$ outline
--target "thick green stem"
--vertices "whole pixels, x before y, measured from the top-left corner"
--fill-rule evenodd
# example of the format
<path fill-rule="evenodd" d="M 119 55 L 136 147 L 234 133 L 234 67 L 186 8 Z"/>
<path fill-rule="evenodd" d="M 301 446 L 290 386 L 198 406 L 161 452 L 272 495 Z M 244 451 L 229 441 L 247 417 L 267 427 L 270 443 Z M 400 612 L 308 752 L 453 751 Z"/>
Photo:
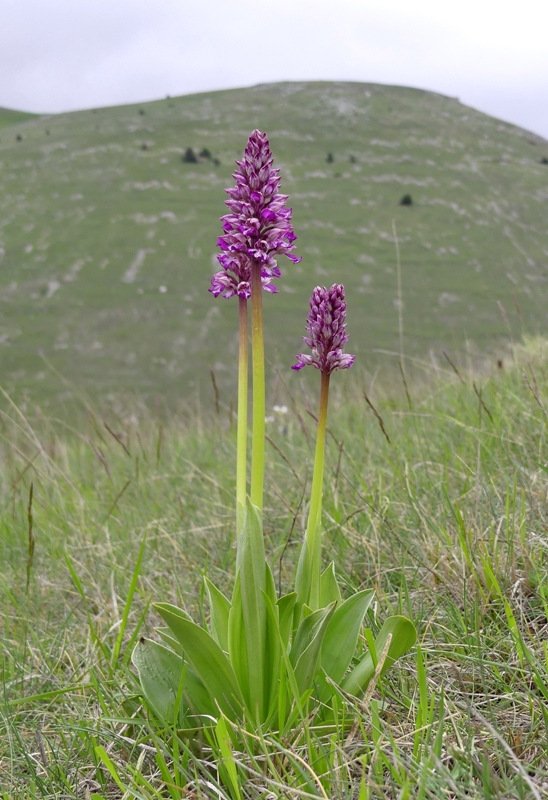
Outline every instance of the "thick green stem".
<path fill-rule="evenodd" d="M 253 262 L 252 267 L 251 295 L 252 303 L 252 318 L 251 322 L 252 334 L 252 360 L 253 394 L 251 485 L 250 500 L 261 512 L 263 507 L 265 422 L 265 381 L 264 348 L 261 269 L 259 263 Z"/>
<path fill-rule="evenodd" d="M 302 608 L 305 604 L 313 611 L 320 608 L 321 544 L 321 518 L 325 444 L 329 388 L 329 374 L 322 372 L 320 399 L 314 467 L 308 519 L 304 542 L 301 551 L 297 569 L 295 587 L 297 594 L 295 622 L 297 626 L 301 618 Z"/>
<path fill-rule="evenodd" d="M 246 504 L 247 484 L 246 468 L 247 454 L 248 378 L 248 326 L 247 299 L 239 296 L 239 362 L 238 387 L 237 436 L 236 502 L 237 528 L 238 540 L 242 531 L 244 520 Z"/>

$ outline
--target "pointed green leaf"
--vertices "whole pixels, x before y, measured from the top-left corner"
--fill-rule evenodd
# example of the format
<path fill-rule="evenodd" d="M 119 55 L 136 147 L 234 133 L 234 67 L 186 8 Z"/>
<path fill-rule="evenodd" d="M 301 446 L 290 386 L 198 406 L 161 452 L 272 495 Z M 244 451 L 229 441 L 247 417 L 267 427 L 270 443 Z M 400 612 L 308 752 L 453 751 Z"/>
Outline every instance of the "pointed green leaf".
<path fill-rule="evenodd" d="M 161 721 L 170 725 L 174 724 L 176 702 L 182 682 L 184 662 L 180 656 L 162 645 L 149 639 L 141 638 L 135 647 L 132 654 L 132 661 L 138 671 L 144 698 L 147 704 Z M 178 715 L 177 724 L 182 724 L 184 713 L 184 709 L 181 704 Z"/>
<path fill-rule="evenodd" d="M 335 573 L 335 565 L 333 561 L 330 564 L 322 574 L 320 580 L 320 607 L 325 607 L 334 601 L 339 606 L 342 601 L 340 590 Z"/>
<path fill-rule="evenodd" d="M 267 723 L 272 727 L 276 727 L 285 733 L 291 728 L 293 720 L 297 718 L 304 719 L 304 709 L 303 704 L 307 700 L 299 690 L 287 648 L 284 644 L 278 627 L 280 638 L 280 653 L 281 657 L 280 670 L 280 684 L 277 702 L 277 707 L 269 718 Z M 268 596 L 266 602 L 268 617 L 274 620 L 278 620 L 278 613 Z M 289 615 L 291 614 L 293 602 L 284 601 L 284 606 Z M 290 711 L 289 716 L 286 712 L 291 705 L 293 705 L 293 712 Z M 292 596 L 287 594 L 286 599 Z"/>
<path fill-rule="evenodd" d="M 396 660 L 409 651 L 416 641 L 416 631 L 411 621 L 402 616 L 393 616 L 385 621 L 375 641 L 376 658 L 380 657 L 390 634 L 392 637 L 387 656 L 380 674 L 384 675 Z M 368 652 L 362 660 L 346 677 L 342 683 L 342 687 L 346 692 L 358 696 L 362 696 L 375 672 L 375 664 L 371 652 Z"/>
<path fill-rule="evenodd" d="M 365 614 L 374 596 L 374 590 L 364 590 L 348 598 L 343 604 L 336 608 L 330 620 L 326 630 L 322 646 L 321 665 L 326 674 L 336 683 L 340 683 L 353 658 Z"/>
<path fill-rule="evenodd" d="M 266 608 L 264 594 L 266 587 L 266 568 L 261 511 L 250 502 L 248 502 L 243 528 L 238 545 L 238 556 L 237 560 L 241 589 L 241 602 L 243 618 L 244 638 L 247 658 L 248 684 L 249 695 L 248 701 L 252 717 L 262 719 L 265 709 L 264 679 L 265 675 L 264 664 L 266 625 Z"/>
<path fill-rule="evenodd" d="M 302 611 L 303 605 L 309 603 L 310 590 L 312 575 L 312 556 L 306 538 L 302 544 L 295 577 L 295 589 L 297 596 L 297 600 L 295 605 L 294 624 L 295 631 L 302 619 Z"/>
<path fill-rule="evenodd" d="M 281 597 L 277 603 L 279 610 L 279 624 L 281 640 L 285 649 L 287 649 L 293 620 L 293 613 L 297 596 L 296 592 L 292 592 Z"/>
<path fill-rule="evenodd" d="M 210 607 L 210 626 L 212 635 L 223 651 L 228 652 L 228 623 L 231 604 L 224 594 L 205 576 L 204 581 L 208 596 Z"/>
<path fill-rule="evenodd" d="M 281 662 L 279 619 L 279 609 L 276 602 L 277 598 L 274 580 L 270 567 L 266 565 L 266 590 L 264 594 L 266 612 L 264 676 L 265 683 L 264 687 L 265 695 L 264 702 L 265 714 L 262 720 L 270 717 L 277 702 L 279 687 L 280 666 Z M 273 613 L 268 613 L 270 608 Z"/>
<path fill-rule="evenodd" d="M 157 627 L 156 631 L 164 642 L 180 656 L 184 659 L 184 651 L 180 643 L 168 627 Z"/>
<path fill-rule="evenodd" d="M 277 605 L 277 596 L 276 587 L 273 574 L 269 564 L 265 562 L 266 569 L 265 574 L 265 593 L 267 597 L 269 597 L 273 605 Z"/>
<path fill-rule="evenodd" d="M 247 701 L 249 697 L 249 684 L 247 658 L 247 653 L 243 623 L 243 616 L 241 598 L 241 590 L 240 575 L 238 571 L 236 578 L 232 598 L 231 608 L 229 614 L 228 637 L 228 645 L 229 659 L 236 676 L 243 695 Z"/>
<path fill-rule="evenodd" d="M 314 677 L 318 669 L 322 643 L 326 628 L 334 609 L 333 603 L 329 607 L 312 612 L 301 622 L 294 639 L 289 657 L 291 664 L 294 668 L 296 682 L 301 695 L 307 690 L 312 689 Z"/>
<path fill-rule="evenodd" d="M 241 715 L 243 700 L 236 676 L 229 661 L 219 646 L 206 630 L 180 615 L 179 610 L 167 603 L 158 603 L 153 606 L 169 626 L 183 647 L 185 655 L 193 670 L 200 679 L 213 700 L 218 704 L 220 709 L 231 719 L 236 719 Z"/>
<path fill-rule="evenodd" d="M 170 724 L 174 722 L 172 709 L 178 704 L 177 698 L 182 689 L 183 702 L 180 706 L 178 725 L 184 727 L 202 725 L 205 717 L 215 714 L 217 710 L 203 684 L 189 665 L 184 662 L 177 653 L 150 639 L 141 639 L 132 654 L 132 660 L 137 668 L 145 699 L 156 715 Z M 187 716 L 187 712 L 200 717 L 200 722 Z"/>

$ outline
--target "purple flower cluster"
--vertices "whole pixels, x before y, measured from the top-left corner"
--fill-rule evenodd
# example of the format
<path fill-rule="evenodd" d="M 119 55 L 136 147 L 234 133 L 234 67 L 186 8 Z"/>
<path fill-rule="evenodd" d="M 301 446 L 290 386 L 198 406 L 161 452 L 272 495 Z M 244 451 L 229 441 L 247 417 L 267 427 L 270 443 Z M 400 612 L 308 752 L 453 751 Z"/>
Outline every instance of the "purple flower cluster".
<path fill-rule="evenodd" d="M 236 187 L 226 189 L 229 198 L 226 203 L 231 213 L 222 217 L 223 235 L 219 237 L 217 244 L 223 252 L 217 257 L 223 269 L 212 277 L 210 290 L 216 297 L 220 295 L 227 298 L 235 295 L 246 298 L 251 296 L 251 272 L 253 264 L 260 266 L 263 289 L 273 293 L 277 291 L 271 280 L 281 275 L 275 259 L 275 255 L 285 255 L 295 264 L 302 259 L 292 254 L 296 237 L 291 222 L 292 209 L 284 207 L 288 196 L 279 193 L 280 180 L 279 170 L 272 167 L 273 160 L 267 135 L 256 129 L 250 136 L 241 161 L 236 162 L 238 167 L 233 176 L 236 181 Z"/>
<path fill-rule="evenodd" d="M 355 359 L 355 355 L 345 354 L 341 351 L 349 337 L 346 331 L 346 306 L 344 288 L 343 284 L 334 284 L 329 290 L 324 287 L 315 287 L 310 302 L 310 310 L 307 321 L 307 327 L 308 337 L 303 337 L 304 341 L 312 349 L 312 355 L 304 354 L 297 354 L 297 363 L 291 367 L 297 371 L 308 365 L 312 365 L 329 376 L 335 369 L 345 369 L 351 367 Z"/>

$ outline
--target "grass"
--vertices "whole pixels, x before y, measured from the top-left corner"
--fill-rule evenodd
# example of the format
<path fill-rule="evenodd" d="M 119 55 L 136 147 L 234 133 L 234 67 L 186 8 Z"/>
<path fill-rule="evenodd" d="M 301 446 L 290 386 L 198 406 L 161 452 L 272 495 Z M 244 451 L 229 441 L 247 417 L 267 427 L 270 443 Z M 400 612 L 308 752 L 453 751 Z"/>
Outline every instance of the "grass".
<path fill-rule="evenodd" d="M 381 351 L 398 349 L 395 233 L 400 247 L 408 351 L 418 356 L 449 349 L 459 361 L 466 352 L 476 359 L 500 357 L 510 329 L 514 337 L 543 331 L 546 304 L 548 236 L 546 224 L 547 141 L 461 105 L 457 99 L 412 89 L 363 83 L 285 83 L 165 99 L 151 103 L 38 117 L 0 110 L 0 383 L 30 415 L 37 405 L 49 416 L 70 413 L 84 391 L 95 405 L 125 392 L 138 392 L 150 408 L 160 405 L 170 414 L 199 390 L 203 399 L 211 397 L 210 368 L 223 392 L 233 388 L 226 355 L 237 353 L 235 307 L 207 294 L 225 195 L 234 163 L 254 126 L 267 130 L 282 177 L 282 189 L 290 194 L 302 265 L 281 264 L 280 297 L 267 299 L 271 364 L 288 366 L 298 349 L 313 285 L 341 281 L 346 285 L 353 350 L 371 365 L 384 363 Z M 181 162 L 187 147 L 211 152 L 196 165 Z M 399 205 L 405 193 L 412 195 L 412 206 Z"/>
<path fill-rule="evenodd" d="M 199 619 L 204 612 L 201 573 L 229 588 L 233 574 L 233 475 L 235 436 L 231 409 L 224 403 L 160 423 L 142 406 L 125 416 L 113 409 L 105 418 L 91 414 L 80 430 L 25 417 L 14 405 L 1 419 L 0 527 L 1 599 L 0 797 L 6 798 L 293 798 L 320 797 L 336 800 L 391 798 L 541 798 L 548 790 L 548 669 L 547 498 L 548 346 L 539 340 L 513 349 L 511 362 L 490 374 L 469 373 L 448 361 L 441 367 L 414 360 L 405 363 L 404 382 L 366 374 L 348 383 L 342 374 L 331 410 L 324 513 L 325 549 L 351 588 L 375 587 L 378 604 L 367 623 L 373 628 L 388 612 L 408 614 L 417 624 L 420 646 L 389 673 L 367 702 L 356 707 L 346 730 L 324 735 L 305 719 L 286 740 L 240 734 L 236 748 L 229 730 L 221 753 L 209 742 L 184 742 L 171 732 L 157 736 L 140 704 L 130 654 L 135 640 L 155 627 L 148 605 L 158 599 L 179 603 Z M 266 546 L 280 584 L 287 583 L 295 565 L 295 544 L 303 533 L 303 485 L 311 479 L 306 464 L 313 451 L 313 404 L 299 403 L 280 378 L 269 420 L 268 489 L 265 507 Z"/>

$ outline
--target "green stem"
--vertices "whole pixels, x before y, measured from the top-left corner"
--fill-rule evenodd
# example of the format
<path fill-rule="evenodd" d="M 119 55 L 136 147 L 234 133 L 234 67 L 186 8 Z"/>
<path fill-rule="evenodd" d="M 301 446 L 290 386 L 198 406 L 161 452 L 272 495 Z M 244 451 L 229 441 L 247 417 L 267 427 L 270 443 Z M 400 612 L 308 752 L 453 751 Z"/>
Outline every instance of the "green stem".
<path fill-rule="evenodd" d="M 264 473 L 265 415 L 265 383 L 264 344 L 261 269 L 259 263 L 253 262 L 251 286 L 252 314 L 251 326 L 252 330 L 252 360 L 253 394 L 251 485 L 250 500 L 261 512 L 263 507 Z"/>
<path fill-rule="evenodd" d="M 308 518 L 304 544 L 302 549 L 297 572 L 297 603 L 301 606 L 304 602 L 313 610 L 317 610 L 320 606 L 321 545 L 321 520 L 325 445 L 330 375 L 326 372 L 322 372 L 314 468 Z"/>
<path fill-rule="evenodd" d="M 243 528 L 246 504 L 246 482 L 247 439 L 248 369 L 248 326 L 247 299 L 239 296 L 239 363 L 238 386 L 237 435 L 236 503 L 237 531 L 238 540 Z"/>

